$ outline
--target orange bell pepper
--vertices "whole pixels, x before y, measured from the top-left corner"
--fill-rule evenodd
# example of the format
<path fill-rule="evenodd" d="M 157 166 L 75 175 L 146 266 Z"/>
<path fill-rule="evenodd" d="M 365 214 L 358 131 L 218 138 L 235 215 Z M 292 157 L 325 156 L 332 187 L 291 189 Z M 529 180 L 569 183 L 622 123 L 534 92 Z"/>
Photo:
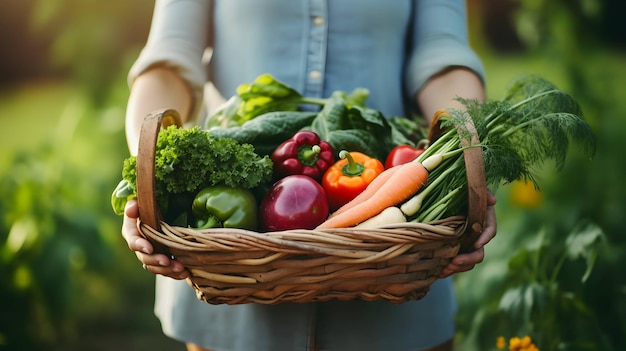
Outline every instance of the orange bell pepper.
<path fill-rule="evenodd" d="M 324 174 L 322 181 L 322 185 L 327 195 L 331 211 L 334 211 L 354 198 L 366 188 L 372 181 L 376 177 L 384 171 L 384 166 L 381 161 L 360 152 L 349 152 L 342 150 L 339 154 L 340 160 L 334 163 Z"/>

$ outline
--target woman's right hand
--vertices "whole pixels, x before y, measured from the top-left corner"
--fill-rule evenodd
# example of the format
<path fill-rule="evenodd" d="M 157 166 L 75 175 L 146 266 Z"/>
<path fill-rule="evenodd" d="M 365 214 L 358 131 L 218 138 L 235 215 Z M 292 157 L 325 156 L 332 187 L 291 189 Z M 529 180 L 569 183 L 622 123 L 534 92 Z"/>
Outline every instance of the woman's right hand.
<path fill-rule="evenodd" d="M 167 255 L 161 254 L 153 254 L 154 249 L 150 242 L 141 236 L 137 228 L 137 223 L 139 215 L 138 205 L 136 200 L 131 200 L 126 204 L 122 229 L 122 235 L 126 241 L 130 249 L 134 251 L 139 261 L 142 262 L 144 269 L 155 274 L 159 274 L 173 278 L 178 280 L 185 279 L 189 276 L 189 272 L 181 263 L 171 259 Z"/>

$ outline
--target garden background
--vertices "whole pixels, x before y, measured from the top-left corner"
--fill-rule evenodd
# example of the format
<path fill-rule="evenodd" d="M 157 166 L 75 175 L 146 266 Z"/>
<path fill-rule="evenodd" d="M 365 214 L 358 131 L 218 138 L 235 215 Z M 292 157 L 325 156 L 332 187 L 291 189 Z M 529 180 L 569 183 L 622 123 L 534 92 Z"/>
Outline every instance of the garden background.
<path fill-rule="evenodd" d="M 124 77 L 147 37 L 153 2 L 145 0 L 3 0 L 0 4 L 0 122 L 0 303 L 0 350 L 183 350 L 182 346 L 164 337 L 152 312 L 154 277 L 145 273 L 120 236 L 121 219 L 112 213 L 108 197 L 120 178 L 121 162 L 128 156 L 122 127 L 128 88 Z M 573 144 L 564 170 L 558 173 L 548 165 L 542 173 L 541 193 L 523 184 L 509 184 L 497 190 L 498 236 L 486 247 L 486 261 L 472 271 L 455 276 L 459 300 L 458 349 L 462 351 L 494 351 L 496 338 L 530 335 L 541 350 L 579 350 L 626 351 L 626 239 L 623 221 L 626 216 L 626 162 L 623 157 L 626 127 L 626 27 L 622 18 L 626 4 L 621 0 L 470 0 L 471 42 L 485 62 L 489 98 L 500 98 L 509 81 L 522 73 L 540 74 L 574 96 L 581 104 L 586 118 L 599 139 L 595 158 L 589 161 Z"/>

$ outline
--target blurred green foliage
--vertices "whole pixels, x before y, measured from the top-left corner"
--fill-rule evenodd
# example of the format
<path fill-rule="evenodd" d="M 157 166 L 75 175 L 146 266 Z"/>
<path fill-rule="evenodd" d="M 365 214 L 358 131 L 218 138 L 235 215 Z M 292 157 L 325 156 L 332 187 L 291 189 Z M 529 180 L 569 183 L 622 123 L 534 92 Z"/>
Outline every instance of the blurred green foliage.
<path fill-rule="evenodd" d="M 62 78 L 44 85 L 15 84 L 0 91 L 0 103 L 6 128 L 0 129 L 0 143 L 5 151 L 0 157 L 0 350 L 89 350 L 131 349 L 172 350 L 179 344 L 164 337 L 152 312 L 154 278 L 144 272 L 119 235 L 121 220 L 111 212 L 108 196 L 119 180 L 122 161 L 127 155 L 123 129 L 124 108 L 128 92 L 124 78 L 147 33 L 153 1 L 27 0 L 2 4 L 26 14 L 27 33 L 50 45 L 45 50 L 46 77 Z M 610 20 L 621 2 L 613 0 L 512 0 L 511 27 L 521 43 L 516 51 L 500 51 L 482 37 L 481 28 L 473 25 L 473 38 L 487 69 L 488 94 L 495 99 L 518 73 L 538 73 L 573 95 L 582 105 L 586 118 L 598 135 L 598 152 L 593 160 L 585 159 L 574 147 L 562 173 L 545 169 L 540 194 L 514 184 L 498 189 L 498 235 L 486 248 L 486 262 L 455 278 L 459 298 L 458 347 L 466 351 L 494 349 L 496 337 L 531 335 L 541 350 L 626 350 L 626 276 L 620 270 L 626 263 L 626 241 L 623 230 L 626 163 L 621 160 L 622 141 L 626 138 L 626 101 L 622 98 L 626 73 L 619 24 Z M 482 6 L 491 6 L 492 1 L 470 1 L 474 13 Z M 485 17 L 478 21 L 484 24 L 495 20 Z"/>
<path fill-rule="evenodd" d="M 138 349 L 171 350 L 181 345 L 161 335 L 158 323 L 152 314 L 154 277 L 143 270 L 120 236 L 121 219 L 110 211 L 110 193 L 120 179 L 122 162 L 128 155 L 123 128 L 125 101 L 128 91 L 125 80 L 127 69 L 145 40 L 153 2 L 143 1 L 26 1 L 1 4 L 14 16 L 25 15 L 0 26 L 12 25 L 11 31 L 49 40 L 47 50 L 32 51 L 32 46 L 13 43 L 14 55 L 23 58 L 37 75 L 26 74 L 30 81 L 2 81 L 0 97 L 4 126 L 0 131 L 0 143 L 5 151 L 0 156 L 0 278 L 0 350 L 85 350 Z M 6 60 L 2 71 L 26 69 L 19 62 Z M 44 59 L 30 61 L 34 52 Z"/>
<path fill-rule="evenodd" d="M 517 1 L 516 29 L 526 48 L 523 53 L 503 64 L 502 58 L 487 50 L 486 60 L 487 72 L 498 77 L 490 81 L 492 93 L 501 89 L 503 79 L 511 72 L 531 71 L 542 75 L 573 95 L 582 105 L 586 120 L 591 124 L 598 138 L 598 150 L 592 161 L 577 152 L 575 144 L 563 171 L 558 173 L 546 168 L 542 181 L 541 196 L 531 205 L 518 202 L 521 189 L 514 186 L 503 187 L 498 193 L 498 236 L 486 248 L 486 261 L 471 272 L 456 276 L 457 290 L 460 301 L 459 326 L 459 343 L 464 350 L 493 350 L 496 338 L 530 335 L 541 350 L 622 350 L 626 348 L 626 277 L 620 270 L 626 263 L 626 239 L 623 234 L 622 219 L 626 209 L 626 188 L 622 181 L 626 168 L 619 151 L 626 134 L 626 101 L 622 98 L 626 80 L 626 69 L 623 65 L 624 52 L 616 49 L 623 45 L 624 31 L 604 37 L 608 24 L 612 30 L 620 29 L 604 20 L 614 15 L 607 11 L 617 5 L 610 1 L 535 1 Z"/>
<path fill-rule="evenodd" d="M 31 144 L 2 154 L 0 169 L 4 175 L 0 180 L 0 214 L 0 311 L 0 349 L 15 350 L 84 350 L 84 343 L 101 343 L 114 335 L 127 335 L 126 344 L 143 335 L 155 335 L 160 338 L 146 344 L 167 340 L 159 334 L 158 323 L 151 317 L 153 277 L 144 272 L 119 235 L 120 218 L 111 212 L 108 196 L 121 175 L 121 162 L 127 154 L 122 130 L 123 110 L 112 108 L 104 110 L 94 108 L 88 96 L 69 89 L 64 99 L 58 101 L 65 109 L 44 131 L 34 127 L 20 135 L 30 140 Z M 13 101 L 13 105 L 35 103 L 46 100 L 45 91 L 31 93 L 29 101 Z M 89 349 L 111 349 L 103 346 L 94 346 Z M 40 136 L 31 139 L 28 134 Z M 18 112 L 23 109 L 12 107 Z"/>
<path fill-rule="evenodd" d="M 33 34 L 46 36 L 54 32 L 54 38 L 50 41 L 49 62 L 54 70 L 62 72 L 79 84 L 93 101 L 100 104 L 108 102 L 111 86 L 117 83 L 120 76 L 126 74 L 129 62 L 135 59 L 138 50 L 145 43 L 153 2 L 144 0 L 135 1 L 61 0 L 29 0 L 34 2 L 29 22 Z"/>

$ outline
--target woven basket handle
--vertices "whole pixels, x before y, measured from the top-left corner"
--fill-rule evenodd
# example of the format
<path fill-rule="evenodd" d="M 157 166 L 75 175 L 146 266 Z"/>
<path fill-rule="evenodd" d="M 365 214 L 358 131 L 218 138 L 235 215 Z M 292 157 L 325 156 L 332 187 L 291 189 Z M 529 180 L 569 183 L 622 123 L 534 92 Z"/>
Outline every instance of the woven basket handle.
<path fill-rule="evenodd" d="M 179 115 L 175 110 L 167 109 L 154 111 L 145 118 L 141 127 L 137 157 L 136 173 L 137 181 L 137 198 L 139 213 L 139 217 L 142 222 L 160 232 L 160 224 L 161 216 L 157 204 L 155 192 L 155 163 L 156 145 L 159 133 L 162 128 L 172 125 L 182 126 L 181 120 Z M 146 237 L 153 244 L 156 253 L 167 253 L 168 251 L 166 247 Z"/>
<path fill-rule="evenodd" d="M 487 204 L 487 188 L 482 151 L 482 147 L 473 147 L 464 149 L 464 157 L 466 169 L 468 185 L 468 212 L 463 236 L 461 242 L 461 252 L 467 252 L 475 250 L 473 246 L 483 230 Z M 466 118 L 464 126 L 457 127 L 461 140 L 461 145 L 464 147 L 476 145 L 480 145 L 478 134 L 471 118 Z M 433 142 L 439 137 L 444 130 L 440 127 L 440 118 L 448 113 L 444 110 L 440 110 L 435 113 L 429 132 L 428 138 Z M 469 139 L 466 136 L 471 135 Z"/>

